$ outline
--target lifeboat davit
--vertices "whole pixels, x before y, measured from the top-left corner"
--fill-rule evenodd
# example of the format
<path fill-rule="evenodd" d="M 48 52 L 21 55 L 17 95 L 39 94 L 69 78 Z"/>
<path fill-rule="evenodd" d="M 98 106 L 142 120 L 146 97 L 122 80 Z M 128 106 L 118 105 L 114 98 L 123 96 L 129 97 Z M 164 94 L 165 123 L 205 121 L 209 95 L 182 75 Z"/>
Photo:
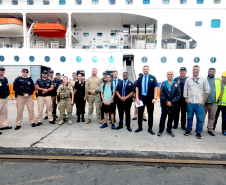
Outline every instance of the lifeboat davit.
<path fill-rule="evenodd" d="M 34 23 L 34 27 L 32 31 L 33 33 L 38 35 L 40 37 L 61 37 L 65 38 L 67 29 L 66 28 L 66 27 L 58 23 Z"/>
<path fill-rule="evenodd" d="M 10 36 L 18 37 L 23 36 L 23 23 L 22 21 L 15 18 L 0 18 L 0 37 L 12 37 Z"/>

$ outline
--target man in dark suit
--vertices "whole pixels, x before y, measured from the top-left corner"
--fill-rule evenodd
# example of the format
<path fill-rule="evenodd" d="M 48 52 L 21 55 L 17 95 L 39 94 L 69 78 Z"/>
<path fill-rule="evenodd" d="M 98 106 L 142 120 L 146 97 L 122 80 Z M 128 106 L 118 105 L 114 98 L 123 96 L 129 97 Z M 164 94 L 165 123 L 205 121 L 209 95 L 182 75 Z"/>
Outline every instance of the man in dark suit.
<path fill-rule="evenodd" d="M 130 113 L 131 107 L 133 101 L 133 97 L 135 89 L 134 84 L 130 81 L 128 79 L 128 74 L 129 73 L 125 72 L 123 74 L 123 81 L 118 82 L 118 84 L 116 90 L 116 94 L 118 98 L 117 101 L 118 101 L 119 119 L 120 119 L 118 127 L 115 129 L 118 130 L 122 128 L 123 128 L 123 124 L 124 114 L 125 113 L 126 118 L 126 122 L 127 130 L 130 132 L 132 132 L 132 130 L 130 126 L 131 117 Z"/>
<path fill-rule="evenodd" d="M 150 68 L 149 70 L 149 66 L 145 65 L 143 68 L 143 72 L 144 74 L 138 79 L 136 87 L 136 101 L 137 105 L 140 105 L 140 101 L 144 102 L 143 103 L 143 106 L 138 107 L 138 129 L 134 132 L 139 132 L 143 130 L 142 127 L 143 115 L 145 105 L 147 107 L 148 117 L 148 132 L 150 132 L 150 134 L 155 135 L 155 134 L 152 129 L 153 125 L 153 119 L 154 105 L 157 101 L 158 84 L 156 79 L 155 76 L 149 74 Z"/>
<path fill-rule="evenodd" d="M 172 132 L 172 124 L 175 114 L 177 110 L 178 104 L 181 97 L 181 90 L 179 84 L 173 80 L 174 74 L 172 71 L 168 71 L 167 74 L 167 80 L 163 82 L 162 82 L 160 90 L 160 102 L 162 110 L 161 111 L 161 115 L 159 127 L 159 131 L 157 135 L 160 136 L 162 135 L 165 127 L 165 124 L 167 116 L 168 114 L 168 118 L 167 129 L 166 128 L 167 133 L 173 137 L 174 137 L 174 134 Z"/>
<path fill-rule="evenodd" d="M 122 80 L 118 78 L 118 72 L 117 71 L 113 71 L 113 77 L 112 82 L 115 86 L 116 89 L 118 84 L 118 83 L 122 81 Z M 118 112 L 119 114 L 119 109 L 118 98 L 119 100 L 118 96 L 115 96 L 113 102 L 114 116 L 114 124 L 116 121 L 115 117 L 116 113 L 116 106 L 117 104 Z M 121 124 L 120 122 L 119 124 Z"/>

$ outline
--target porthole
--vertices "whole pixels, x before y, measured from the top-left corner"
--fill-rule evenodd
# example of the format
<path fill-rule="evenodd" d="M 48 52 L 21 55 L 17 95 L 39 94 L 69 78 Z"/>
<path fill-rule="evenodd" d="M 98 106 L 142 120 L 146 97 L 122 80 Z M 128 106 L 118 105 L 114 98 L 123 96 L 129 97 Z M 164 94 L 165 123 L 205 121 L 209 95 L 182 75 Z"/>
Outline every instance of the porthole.
<path fill-rule="evenodd" d="M 94 56 L 93 58 L 92 56 L 92 60 L 94 63 L 98 62 L 98 57 Z"/>
<path fill-rule="evenodd" d="M 141 60 L 143 63 L 147 63 L 148 59 L 145 55 L 144 57 L 141 58 Z"/>
<path fill-rule="evenodd" d="M 166 57 L 162 57 L 161 60 L 162 63 L 166 63 L 167 59 Z"/>
<path fill-rule="evenodd" d="M 3 62 L 5 60 L 4 56 L 1 55 L 0 57 L 0 61 Z"/>
<path fill-rule="evenodd" d="M 178 57 L 177 61 L 178 63 L 182 63 L 183 61 L 183 57 Z"/>
<path fill-rule="evenodd" d="M 15 56 L 14 59 L 17 63 L 20 59 L 19 56 Z"/>
<path fill-rule="evenodd" d="M 34 56 L 30 56 L 29 58 L 30 62 L 34 62 L 35 59 Z"/>
<path fill-rule="evenodd" d="M 76 60 L 79 64 L 82 60 L 82 57 L 81 56 L 77 56 L 76 59 Z"/>
<path fill-rule="evenodd" d="M 214 57 L 213 56 L 210 60 L 211 63 L 216 63 L 216 58 Z"/>
<path fill-rule="evenodd" d="M 49 56 L 45 56 L 45 58 L 44 58 L 46 62 L 49 62 L 50 61 L 50 57 Z"/>
<path fill-rule="evenodd" d="M 66 57 L 62 56 L 61 55 L 60 60 L 61 62 L 65 62 L 66 61 Z"/>
<path fill-rule="evenodd" d="M 194 59 L 194 63 L 199 63 L 200 62 L 200 58 L 199 57 L 195 57 Z"/>
<path fill-rule="evenodd" d="M 115 61 L 115 58 L 111 56 L 111 57 L 108 58 L 108 60 L 111 64 L 112 63 Z"/>

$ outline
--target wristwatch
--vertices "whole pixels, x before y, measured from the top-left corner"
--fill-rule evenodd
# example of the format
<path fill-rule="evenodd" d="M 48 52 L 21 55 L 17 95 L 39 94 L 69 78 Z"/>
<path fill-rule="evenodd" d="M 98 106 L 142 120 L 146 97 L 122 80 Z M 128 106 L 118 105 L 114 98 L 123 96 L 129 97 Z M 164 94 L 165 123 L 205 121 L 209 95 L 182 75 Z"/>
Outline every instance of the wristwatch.
<path fill-rule="evenodd" d="M 153 99 L 158 100 L 156 98 Z"/>

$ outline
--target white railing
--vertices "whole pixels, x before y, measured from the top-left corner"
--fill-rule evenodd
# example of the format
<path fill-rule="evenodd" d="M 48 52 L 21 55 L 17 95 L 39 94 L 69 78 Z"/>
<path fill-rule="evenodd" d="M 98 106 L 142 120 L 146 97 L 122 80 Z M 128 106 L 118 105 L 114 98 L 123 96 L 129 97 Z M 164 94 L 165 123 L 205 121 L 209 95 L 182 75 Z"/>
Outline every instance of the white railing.
<path fill-rule="evenodd" d="M 12 48 L 19 49 L 23 48 L 23 44 L 16 44 L 4 43 L 0 43 L 0 48 Z"/>
<path fill-rule="evenodd" d="M 65 49 L 66 48 L 66 44 L 59 44 L 57 48 L 57 45 L 46 44 L 40 45 L 42 44 L 32 44 L 31 43 L 30 48 L 37 49 Z"/>

